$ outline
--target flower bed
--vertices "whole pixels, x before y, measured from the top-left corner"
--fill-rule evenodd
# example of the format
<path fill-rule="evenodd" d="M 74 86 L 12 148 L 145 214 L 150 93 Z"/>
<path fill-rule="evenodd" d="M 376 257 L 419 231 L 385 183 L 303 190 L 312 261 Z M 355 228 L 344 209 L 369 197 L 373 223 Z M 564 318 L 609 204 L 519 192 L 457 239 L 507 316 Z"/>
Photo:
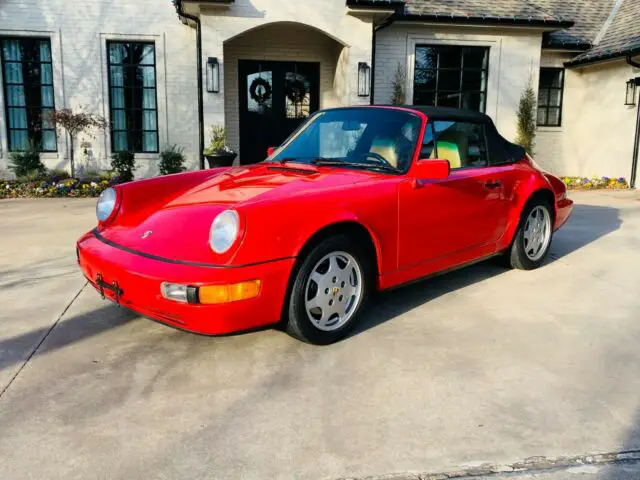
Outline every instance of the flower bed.
<path fill-rule="evenodd" d="M 33 197 L 40 198 L 63 197 L 97 197 L 106 189 L 116 183 L 114 180 L 94 179 L 66 179 L 58 181 L 50 181 L 42 180 L 28 181 L 6 180 L 0 179 L 0 199 L 9 198 L 22 198 Z"/>
<path fill-rule="evenodd" d="M 627 189 L 629 186 L 625 178 L 593 177 L 594 178 L 572 177 L 563 177 L 562 180 L 568 189 L 584 189 L 588 190 L 597 189 Z"/>

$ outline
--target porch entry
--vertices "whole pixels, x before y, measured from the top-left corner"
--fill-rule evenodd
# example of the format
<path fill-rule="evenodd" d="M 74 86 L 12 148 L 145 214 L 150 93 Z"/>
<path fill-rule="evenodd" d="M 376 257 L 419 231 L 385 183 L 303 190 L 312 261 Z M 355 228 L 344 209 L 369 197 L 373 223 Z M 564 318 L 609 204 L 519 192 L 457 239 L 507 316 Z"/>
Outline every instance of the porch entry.
<path fill-rule="evenodd" d="M 238 60 L 239 84 L 240 160 L 242 164 L 258 163 L 266 158 L 268 147 L 280 145 L 306 118 L 319 109 L 320 81 L 320 63 L 312 62 L 294 62 Z"/>

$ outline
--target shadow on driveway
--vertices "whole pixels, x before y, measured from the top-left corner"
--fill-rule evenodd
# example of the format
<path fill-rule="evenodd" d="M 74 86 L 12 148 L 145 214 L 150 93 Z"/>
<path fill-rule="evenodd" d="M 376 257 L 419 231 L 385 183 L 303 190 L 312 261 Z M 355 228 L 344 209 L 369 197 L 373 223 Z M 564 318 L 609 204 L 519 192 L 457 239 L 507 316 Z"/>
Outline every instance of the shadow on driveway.
<path fill-rule="evenodd" d="M 458 270 L 442 276 L 432 278 L 389 292 L 383 292 L 375 300 L 359 326 L 351 335 L 356 335 L 401 315 L 440 296 L 488 279 L 505 272 L 504 268 L 489 261 Z M 551 260 L 559 259 L 583 247 L 620 228 L 622 222 L 617 209 L 608 207 L 584 205 L 576 205 L 572 219 L 555 235 L 551 250 Z M 133 312 L 107 304 L 99 309 L 64 320 L 58 327 L 64 325 L 64 335 L 58 335 L 50 339 L 38 349 L 36 355 L 48 352 L 123 325 L 138 316 Z M 38 345 L 50 327 L 48 326 L 13 337 L 0 340 L 0 370 L 25 360 L 25 352 Z M 88 289 L 87 294 L 97 294 Z"/>

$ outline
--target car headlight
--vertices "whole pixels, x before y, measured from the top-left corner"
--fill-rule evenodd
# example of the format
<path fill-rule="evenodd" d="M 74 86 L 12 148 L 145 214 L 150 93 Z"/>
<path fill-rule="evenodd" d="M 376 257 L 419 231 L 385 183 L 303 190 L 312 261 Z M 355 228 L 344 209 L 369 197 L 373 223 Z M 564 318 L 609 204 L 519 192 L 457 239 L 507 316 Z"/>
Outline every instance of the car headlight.
<path fill-rule="evenodd" d="M 116 206 L 117 196 L 117 192 L 112 188 L 108 188 L 102 192 L 98 200 L 96 207 L 96 214 L 99 222 L 103 222 L 107 220 L 113 213 Z"/>
<path fill-rule="evenodd" d="M 211 226 L 209 240 L 210 245 L 213 251 L 219 254 L 224 253 L 229 250 L 236 240 L 238 236 L 240 223 L 238 213 L 233 210 L 225 210 L 215 218 Z"/>

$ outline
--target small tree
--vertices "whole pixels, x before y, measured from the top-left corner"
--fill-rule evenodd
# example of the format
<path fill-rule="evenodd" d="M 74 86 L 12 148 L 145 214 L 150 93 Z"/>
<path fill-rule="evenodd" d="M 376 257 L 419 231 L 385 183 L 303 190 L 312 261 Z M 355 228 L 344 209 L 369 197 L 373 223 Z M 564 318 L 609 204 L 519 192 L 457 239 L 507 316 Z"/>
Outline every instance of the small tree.
<path fill-rule="evenodd" d="M 78 135 L 82 133 L 87 133 L 95 129 L 99 129 L 103 130 L 108 126 L 108 122 L 101 116 L 81 111 L 75 112 L 68 108 L 57 110 L 50 114 L 50 120 L 57 127 L 63 130 L 69 136 L 70 146 L 70 169 L 71 177 L 75 177 L 75 157 L 74 159 L 75 143 Z"/>
<path fill-rule="evenodd" d="M 536 119 L 537 101 L 531 78 L 530 78 L 527 85 L 520 98 L 517 114 L 517 134 L 516 143 L 522 146 L 532 157 L 535 145 L 536 125 Z"/>
<path fill-rule="evenodd" d="M 405 93 L 406 73 L 404 68 L 399 61 L 395 74 L 393 86 L 393 90 L 392 105 L 404 105 L 406 102 Z"/>
<path fill-rule="evenodd" d="M 46 171 L 46 169 L 40 158 L 40 153 L 38 149 L 34 144 L 30 143 L 26 151 L 20 152 L 15 152 L 11 154 L 10 159 L 9 169 L 13 171 L 17 178 L 25 178 L 31 176 L 42 176 Z"/>

